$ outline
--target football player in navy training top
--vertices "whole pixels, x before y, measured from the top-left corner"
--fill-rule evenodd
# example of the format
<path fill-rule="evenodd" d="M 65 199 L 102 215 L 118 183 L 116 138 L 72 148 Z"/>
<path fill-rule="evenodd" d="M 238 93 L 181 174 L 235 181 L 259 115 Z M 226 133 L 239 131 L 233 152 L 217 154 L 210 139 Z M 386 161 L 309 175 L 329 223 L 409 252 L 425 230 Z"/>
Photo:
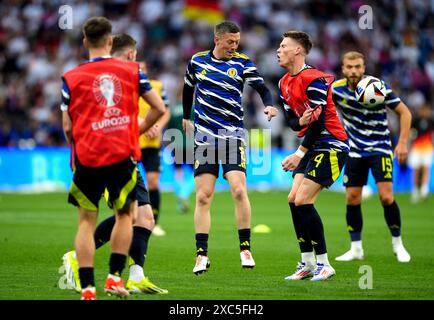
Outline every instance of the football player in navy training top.
<path fill-rule="evenodd" d="M 251 210 L 246 188 L 246 161 L 243 119 L 243 109 L 241 103 L 243 87 L 245 83 L 253 87 L 260 95 L 265 107 L 264 112 L 270 121 L 277 113 L 277 109 L 273 107 L 271 95 L 256 67 L 249 57 L 236 51 L 240 42 L 240 28 L 234 23 L 227 20 L 215 26 L 214 34 L 214 49 L 197 53 L 192 57 L 187 66 L 183 95 L 183 124 L 184 130 L 190 130 L 191 126 L 190 115 L 195 87 L 196 91 L 194 99 L 194 171 L 196 187 L 196 193 L 195 224 L 197 257 L 193 271 L 196 275 L 205 272 L 210 264 L 208 256 L 208 237 L 210 229 L 210 211 L 214 190 L 215 182 L 219 175 L 220 161 L 222 162 L 223 176 L 228 181 L 235 204 L 235 212 L 240 244 L 240 255 L 242 267 L 253 268 L 255 263 L 250 250 L 250 232 Z"/>
<path fill-rule="evenodd" d="M 346 221 L 351 240 L 351 249 L 335 259 L 339 261 L 360 260 L 364 258 L 361 233 L 363 224 L 361 206 L 363 186 L 367 184 L 369 170 L 371 170 L 376 182 L 381 203 L 383 207 L 385 220 L 392 236 L 392 248 L 399 262 L 410 262 L 410 256 L 402 243 L 400 210 L 394 198 L 392 185 L 393 169 L 393 156 L 396 155 L 400 164 L 405 163 L 408 153 L 407 146 L 411 124 L 411 113 L 407 107 L 393 92 L 389 86 L 385 83 L 386 95 L 384 103 L 371 107 L 367 107 L 356 101 L 355 90 L 358 83 L 363 77 L 365 72 L 364 55 L 358 52 L 351 51 L 343 54 L 342 65 L 342 72 L 345 78 L 338 80 L 332 85 L 333 99 L 342 113 L 344 126 L 348 134 L 350 143 L 350 154 L 346 165 L 344 177 L 344 184 L 346 188 Z M 393 153 L 387 117 L 387 107 L 398 114 L 400 126 L 400 136 Z"/>

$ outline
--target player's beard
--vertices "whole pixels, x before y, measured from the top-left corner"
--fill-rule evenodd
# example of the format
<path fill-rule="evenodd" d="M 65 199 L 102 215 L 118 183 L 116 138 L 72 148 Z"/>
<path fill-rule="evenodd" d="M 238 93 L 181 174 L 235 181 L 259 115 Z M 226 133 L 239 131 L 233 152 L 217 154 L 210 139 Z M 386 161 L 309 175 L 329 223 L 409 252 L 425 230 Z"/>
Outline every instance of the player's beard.
<path fill-rule="evenodd" d="M 362 78 L 363 77 L 355 77 L 349 76 L 351 77 L 347 77 L 347 80 L 351 88 L 355 89 L 357 85 Z"/>

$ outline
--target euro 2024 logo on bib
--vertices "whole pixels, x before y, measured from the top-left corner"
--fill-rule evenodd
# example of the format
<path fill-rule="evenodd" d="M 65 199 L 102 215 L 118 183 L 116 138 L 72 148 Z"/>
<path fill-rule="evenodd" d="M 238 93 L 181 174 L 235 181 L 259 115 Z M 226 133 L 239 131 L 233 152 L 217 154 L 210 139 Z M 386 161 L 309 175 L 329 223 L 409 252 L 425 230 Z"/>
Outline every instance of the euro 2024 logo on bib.
<path fill-rule="evenodd" d="M 109 73 L 105 73 L 98 75 L 95 79 L 93 83 L 93 92 L 96 100 L 99 105 L 107 107 L 107 108 L 116 106 L 122 98 L 122 88 L 121 83 L 119 79 L 116 75 Z"/>

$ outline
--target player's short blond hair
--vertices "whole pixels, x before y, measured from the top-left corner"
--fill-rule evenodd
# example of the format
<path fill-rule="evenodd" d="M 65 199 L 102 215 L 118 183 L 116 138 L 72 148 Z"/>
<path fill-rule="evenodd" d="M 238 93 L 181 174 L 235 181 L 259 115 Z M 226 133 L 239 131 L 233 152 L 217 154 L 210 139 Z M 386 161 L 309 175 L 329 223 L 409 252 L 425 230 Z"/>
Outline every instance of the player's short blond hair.
<path fill-rule="evenodd" d="M 351 51 L 344 53 L 342 56 L 342 64 L 345 59 L 351 60 L 360 59 L 362 59 L 364 62 L 365 59 L 363 54 L 359 52 L 355 51 Z"/>

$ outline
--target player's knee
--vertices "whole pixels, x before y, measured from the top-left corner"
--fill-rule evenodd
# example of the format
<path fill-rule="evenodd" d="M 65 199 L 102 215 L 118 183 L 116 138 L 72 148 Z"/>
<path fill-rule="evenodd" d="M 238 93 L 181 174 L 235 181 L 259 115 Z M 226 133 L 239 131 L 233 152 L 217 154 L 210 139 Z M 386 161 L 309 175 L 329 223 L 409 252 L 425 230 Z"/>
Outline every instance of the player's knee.
<path fill-rule="evenodd" d="M 205 206 L 209 204 L 211 201 L 211 200 L 213 193 L 211 190 L 199 190 L 197 194 L 197 205 L 201 206 Z"/>
<path fill-rule="evenodd" d="M 380 202 L 381 202 L 383 206 L 387 206 L 393 203 L 394 199 L 393 195 L 389 194 L 384 195 L 380 194 Z"/>
<path fill-rule="evenodd" d="M 295 203 L 295 194 L 291 193 L 289 193 L 288 196 L 288 203 Z"/>
<path fill-rule="evenodd" d="M 296 198 L 296 200 L 294 202 L 295 206 L 299 206 L 307 204 L 308 203 L 304 200 L 306 199 Z"/>
<path fill-rule="evenodd" d="M 144 227 L 150 230 L 154 230 L 153 229 L 155 226 L 155 220 L 153 215 L 150 217 L 146 217 L 145 225 Z"/>
<path fill-rule="evenodd" d="M 149 229 L 150 230 L 154 229 L 155 223 L 154 216 L 151 208 L 150 205 L 147 205 L 139 207 L 139 212 L 137 216 L 137 218 L 134 224 L 137 226 Z"/>
<path fill-rule="evenodd" d="M 311 199 L 310 199 L 303 194 L 297 194 L 295 197 L 294 201 L 293 201 L 296 206 L 299 206 L 311 203 Z"/>
<path fill-rule="evenodd" d="M 241 186 L 237 186 L 231 190 L 234 200 L 239 201 L 243 201 L 246 197 L 247 199 L 247 192 L 245 187 Z"/>
<path fill-rule="evenodd" d="M 159 187 L 159 181 L 158 177 L 151 177 L 153 178 L 148 178 L 148 186 L 149 190 L 157 190 Z"/>
<path fill-rule="evenodd" d="M 362 198 L 361 194 L 355 193 L 348 193 L 346 199 L 347 197 L 347 204 L 350 205 L 359 205 L 361 202 Z"/>

